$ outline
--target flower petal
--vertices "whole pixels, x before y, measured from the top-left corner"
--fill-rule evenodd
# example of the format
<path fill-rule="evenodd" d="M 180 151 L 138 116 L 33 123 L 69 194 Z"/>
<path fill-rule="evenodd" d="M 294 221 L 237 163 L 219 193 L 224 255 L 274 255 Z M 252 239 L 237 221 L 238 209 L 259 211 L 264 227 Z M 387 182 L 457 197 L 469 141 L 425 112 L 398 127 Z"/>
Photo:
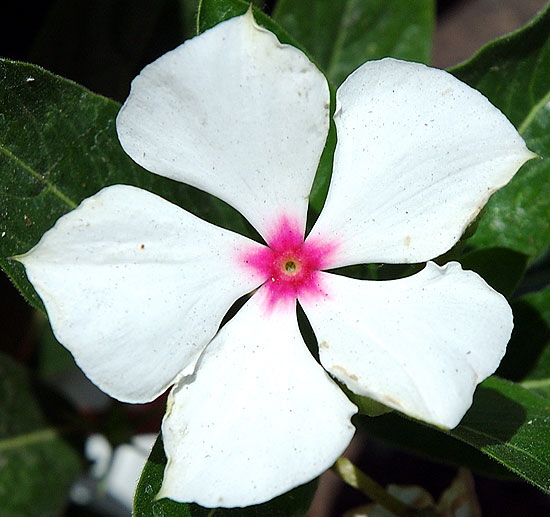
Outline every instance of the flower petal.
<path fill-rule="evenodd" d="M 471 404 L 476 385 L 495 371 L 503 355 L 513 327 L 511 310 L 504 298 L 490 287 L 475 273 L 462 270 L 460 264 L 451 262 L 442 267 L 430 262 L 419 274 L 402 279 L 386 281 L 362 281 L 322 272 L 326 298 L 300 300 L 320 344 L 320 360 L 327 370 L 354 392 L 371 398 L 411 416 L 442 427 L 451 428 L 457 425 Z"/>
<path fill-rule="evenodd" d="M 291 46 L 281 44 L 273 34 L 257 25 L 250 10 L 246 15 L 228 20 L 190 40 L 145 68 L 132 84 L 131 92 L 117 119 L 117 129 L 122 146 L 133 159 L 148 170 L 192 185 L 221 198 L 240 211 L 269 242 L 272 221 L 284 214 L 305 227 L 308 197 L 328 131 L 329 90 L 325 78 L 301 51 Z"/>
<path fill-rule="evenodd" d="M 205 346 L 216 332 L 223 316 L 236 299 L 259 285 L 265 280 L 239 265 L 238 255 L 243 247 L 261 246 L 241 236 L 213 226 L 155 195 L 134 187 L 118 185 L 106 188 L 60 219 L 32 250 L 18 258 L 25 266 L 29 278 L 44 302 L 55 335 L 73 354 L 77 362 L 94 383 L 110 395 L 128 402 L 148 402 L 163 392 L 186 367 L 192 367 Z"/>
<path fill-rule="evenodd" d="M 510 122 L 482 95 L 444 71 L 429 68 L 423 65 L 390 59 L 367 63 L 351 74 L 338 91 L 335 119 L 338 137 L 332 181 L 324 209 L 311 236 L 331 236 L 340 242 L 340 252 L 333 267 L 366 262 L 399 263 L 423 262 L 440 255 L 452 247 L 495 191 L 507 183 L 524 162 L 534 157 Z"/>
<path fill-rule="evenodd" d="M 158 497 L 167 497 L 180 501 L 193 501 L 208 507 L 246 506 L 266 501 L 314 478 L 330 467 L 349 443 L 355 431 L 349 420 L 357 410 L 310 354 L 300 335 L 294 307 L 283 309 L 279 306 L 268 311 L 268 294 L 265 287 L 260 289 L 220 332 L 206 350 L 198 365 L 195 376 L 182 379 L 172 392 L 162 430 L 168 461 L 162 487 Z"/>

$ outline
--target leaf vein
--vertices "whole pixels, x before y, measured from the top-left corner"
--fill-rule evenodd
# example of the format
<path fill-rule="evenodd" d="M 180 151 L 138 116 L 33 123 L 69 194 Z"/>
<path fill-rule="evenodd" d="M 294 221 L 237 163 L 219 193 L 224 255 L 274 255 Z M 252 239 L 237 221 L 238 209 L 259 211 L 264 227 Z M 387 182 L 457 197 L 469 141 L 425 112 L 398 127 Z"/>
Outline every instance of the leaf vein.
<path fill-rule="evenodd" d="M 13 161 L 21 168 L 27 172 L 36 179 L 45 185 L 48 189 L 51 192 L 63 202 L 72 209 L 77 208 L 77 203 L 75 202 L 58 189 L 54 184 L 14 154 L 0 143 L 0 151 L 9 159 Z"/>
<path fill-rule="evenodd" d="M 539 100 L 531 109 L 524 119 L 522 123 L 518 126 L 518 132 L 523 135 L 541 109 L 543 109 L 548 102 L 550 102 L 550 91 L 548 91 L 546 95 Z"/>

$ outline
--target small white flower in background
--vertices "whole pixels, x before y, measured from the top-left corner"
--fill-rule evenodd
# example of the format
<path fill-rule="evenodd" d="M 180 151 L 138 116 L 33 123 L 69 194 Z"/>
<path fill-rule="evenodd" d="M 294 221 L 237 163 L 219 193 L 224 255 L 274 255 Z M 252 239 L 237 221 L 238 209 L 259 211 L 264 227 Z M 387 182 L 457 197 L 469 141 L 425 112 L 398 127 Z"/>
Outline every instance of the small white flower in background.
<path fill-rule="evenodd" d="M 85 454 L 87 459 L 92 462 L 90 469 L 90 475 L 95 479 L 100 480 L 104 491 L 128 509 L 132 508 L 135 490 L 143 468 L 157 437 L 157 434 L 142 434 L 133 436 L 130 443 L 124 443 L 119 445 L 113 450 L 106 437 L 100 434 L 95 434 L 88 437 L 85 446 Z"/>
<path fill-rule="evenodd" d="M 123 184 L 106 188 L 60 219 L 31 251 L 19 258 L 45 304 L 57 338 L 74 354 L 76 361 L 97 385 L 114 397 L 127 402 L 149 402 L 173 385 L 162 430 L 168 460 L 160 496 L 209 506 L 244 506 L 266 501 L 312 479 L 331 466 L 355 433 L 349 418 L 357 411 L 330 376 L 358 394 L 367 396 L 411 416 L 447 428 L 456 426 L 470 405 L 475 386 L 497 368 L 512 330 L 512 313 L 505 299 L 473 272 L 463 271 L 457 262 L 439 266 L 430 261 L 420 273 L 403 279 L 381 282 L 350 279 L 323 271 L 356 263 L 415 263 L 429 260 L 450 249 L 493 192 L 507 183 L 523 163 L 533 156 L 511 124 L 483 96 L 445 72 L 391 58 L 364 64 L 338 89 L 335 118 L 338 138 L 331 184 L 324 210 L 304 241 L 308 197 L 329 127 L 329 90 L 325 78 L 300 50 L 280 43 L 273 34 L 256 25 L 250 12 L 206 31 L 146 67 L 136 79 L 117 120 L 118 137 L 127 153 L 148 170 L 192 185 L 221 198 L 240 211 L 264 238 L 267 246 L 205 222 L 149 192 Z M 296 321 L 296 301 L 303 307 L 319 343 L 320 365 L 309 355 Z M 221 331 L 219 325 L 230 306 L 241 296 L 255 292 Z"/>
<path fill-rule="evenodd" d="M 437 504 L 429 492 L 422 487 L 414 485 L 388 485 L 387 492 L 400 501 L 415 509 L 422 510 L 432 509 L 435 515 L 446 517 L 482 517 L 480 505 L 475 490 L 473 475 L 465 468 L 460 468 L 456 476 L 449 487 L 443 492 Z M 395 514 L 376 503 L 370 503 L 359 508 L 346 512 L 343 517 L 394 517 Z"/>
<path fill-rule="evenodd" d="M 105 476 L 104 480 L 107 493 L 129 508 L 132 508 L 135 492 L 141 473 L 158 435 L 150 434 L 138 435 L 132 437 L 131 443 L 120 444 L 115 449 L 111 460 L 110 467 Z"/>

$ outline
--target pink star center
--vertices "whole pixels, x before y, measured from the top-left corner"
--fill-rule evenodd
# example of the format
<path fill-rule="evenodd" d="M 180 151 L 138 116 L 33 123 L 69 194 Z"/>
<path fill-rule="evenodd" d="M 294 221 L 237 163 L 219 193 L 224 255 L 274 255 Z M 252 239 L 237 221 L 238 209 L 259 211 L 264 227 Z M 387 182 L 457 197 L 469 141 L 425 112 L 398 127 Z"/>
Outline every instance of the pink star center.
<path fill-rule="evenodd" d="M 322 276 L 318 273 L 328 266 L 330 257 L 336 246 L 332 243 L 326 243 L 305 241 L 298 225 L 285 218 L 281 218 L 268 242 L 269 246 L 245 254 L 244 259 L 247 266 L 252 268 L 263 277 L 267 279 L 264 285 L 268 292 L 268 303 L 270 308 L 276 305 L 293 303 L 295 299 L 316 296 L 327 296 L 322 287 Z"/>

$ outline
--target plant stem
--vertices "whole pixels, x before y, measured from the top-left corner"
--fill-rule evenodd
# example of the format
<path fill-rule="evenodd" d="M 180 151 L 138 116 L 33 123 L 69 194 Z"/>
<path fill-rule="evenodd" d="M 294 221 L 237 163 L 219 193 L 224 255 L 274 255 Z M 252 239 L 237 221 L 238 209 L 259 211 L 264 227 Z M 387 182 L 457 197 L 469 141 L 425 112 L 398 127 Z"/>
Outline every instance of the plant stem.
<path fill-rule="evenodd" d="M 341 478 L 345 482 L 351 486 L 359 490 L 371 499 L 398 517 L 435 517 L 438 515 L 435 511 L 428 509 L 419 510 L 411 507 L 396 498 L 390 494 L 379 484 L 355 466 L 351 461 L 341 456 L 336 462 L 332 468 Z"/>
<path fill-rule="evenodd" d="M 46 441 L 51 441 L 55 439 L 59 436 L 57 428 L 46 428 L 12 437 L 0 440 L 0 452 L 23 447 Z"/>

